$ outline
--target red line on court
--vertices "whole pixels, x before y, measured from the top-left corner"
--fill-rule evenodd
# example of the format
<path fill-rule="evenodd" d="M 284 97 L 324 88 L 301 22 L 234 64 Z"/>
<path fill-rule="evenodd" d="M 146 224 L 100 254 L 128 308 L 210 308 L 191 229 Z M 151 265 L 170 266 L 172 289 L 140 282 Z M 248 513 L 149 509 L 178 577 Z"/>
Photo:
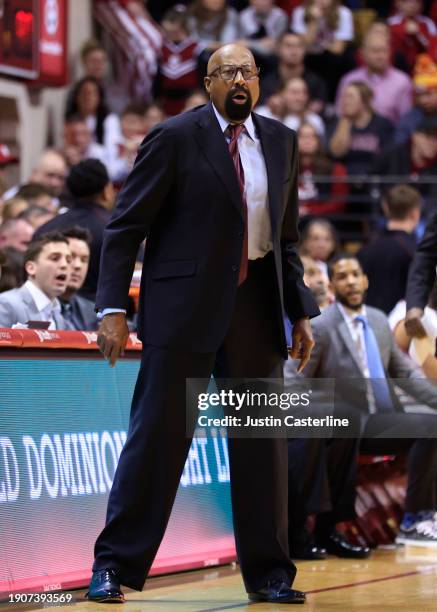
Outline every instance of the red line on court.
<path fill-rule="evenodd" d="M 416 570 L 400 574 L 397 574 L 380 578 L 369 579 L 369 580 L 351 583 L 318 589 L 305 591 L 307 595 L 321 592 L 325 592 L 334 590 L 338 590 L 360 586 L 374 583 L 407 577 L 424 573 L 431 573 L 421 570 Z"/>

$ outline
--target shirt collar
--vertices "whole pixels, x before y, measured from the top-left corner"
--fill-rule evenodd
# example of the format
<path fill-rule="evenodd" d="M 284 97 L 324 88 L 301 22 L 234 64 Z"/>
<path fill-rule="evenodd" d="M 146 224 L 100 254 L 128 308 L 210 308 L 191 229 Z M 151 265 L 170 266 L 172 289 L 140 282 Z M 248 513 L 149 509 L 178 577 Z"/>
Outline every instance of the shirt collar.
<path fill-rule="evenodd" d="M 360 309 L 361 310 L 352 310 L 346 307 L 338 301 L 336 301 L 337 306 L 339 309 L 346 323 L 351 323 L 357 316 L 361 316 L 365 318 L 367 317 L 366 307 L 364 303 Z"/>
<path fill-rule="evenodd" d="M 47 310 L 50 305 L 51 310 L 60 310 L 59 302 L 56 297 L 53 301 L 30 279 L 25 282 L 24 285 L 31 295 L 34 301 L 37 308 L 38 312 L 42 312 Z"/>
<path fill-rule="evenodd" d="M 247 132 L 251 139 L 255 141 L 256 138 L 254 122 L 253 124 L 252 114 L 251 113 L 243 124 L 245 127 Z M 218 111 L 213 103 L 212 104 L 213 109 L 221 129 L 224 133 L 230 123 L 218 112 Z"/>

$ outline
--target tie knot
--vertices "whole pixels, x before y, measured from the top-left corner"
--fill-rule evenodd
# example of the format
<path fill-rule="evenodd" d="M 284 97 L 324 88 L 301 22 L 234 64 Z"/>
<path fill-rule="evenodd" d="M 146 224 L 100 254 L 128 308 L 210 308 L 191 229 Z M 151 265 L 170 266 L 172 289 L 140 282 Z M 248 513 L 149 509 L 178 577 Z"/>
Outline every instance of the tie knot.
<path fill-rule="evenodd" d="M 242 132 L 245 128 L 244 124 L 229 124 L 226 130 L 231 139 L 231 141 L 238 140 L 239 137 Z"/>
<path fill-rule="evenodd" d="M 359 315 L 355 317 L 354 321 L 362 323 L 363 327 L 366 327 L 367 325 L 367 320 L 363 315 Z"/>

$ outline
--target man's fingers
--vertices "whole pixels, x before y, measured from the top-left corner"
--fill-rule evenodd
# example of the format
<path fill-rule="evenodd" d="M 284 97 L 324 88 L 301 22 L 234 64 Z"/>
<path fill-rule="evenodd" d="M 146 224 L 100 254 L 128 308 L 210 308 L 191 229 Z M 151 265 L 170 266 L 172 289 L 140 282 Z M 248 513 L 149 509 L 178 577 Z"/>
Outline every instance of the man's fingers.
<path fill-rule="evenodd" d="M 120 355 L 121 348 L 118 344 L 114 344 L 112 347 L 109 357 L 109 362 L 111 367 L 114 367 Z"/>

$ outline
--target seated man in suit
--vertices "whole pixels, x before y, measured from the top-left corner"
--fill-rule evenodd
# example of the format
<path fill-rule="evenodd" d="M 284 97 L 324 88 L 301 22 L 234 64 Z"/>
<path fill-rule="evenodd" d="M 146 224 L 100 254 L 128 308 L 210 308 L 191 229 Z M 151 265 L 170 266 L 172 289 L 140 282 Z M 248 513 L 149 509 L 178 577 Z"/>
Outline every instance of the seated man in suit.
<path fill-rule="evenodd" d="M 72 257 L 70 274 L 66 290 L 60 297 L 61 311 L 64 318 L 74 330 L 97 330 L 98 326 L 98 322 L 95 310 L 94 302 L 78 294 L 85 280 L 88 271 L 90 256 L 90 246 L 92 237 L 89 231 L 84 228 L 77 226 L 63 232 L 63 235 L 67 238 Z"/>
<path fill-rule="evenodd" d="M 41 321 L 49 323 L 48 329 L 69 329 L 70 327 L 61 315 L 61 307 L 58 299 L 66 290 L 70 273 L 71 253 L 67 238 L 56 232 L 52 232 L 30 243 L 24 258 L 27 279 L 23 286 L 0 294 L 0 326 L 5 328 L 14 326 L 18 324 L 24 326 L 30 322 Z"/>
<path fill-rule="evenodd" d="M 404 412 L 388 377 L 396 380 L 396 384 L 421 403 L 437 410 L 437 395 L 435 387 L 423 377 L 422 373 L 395 345 L 386 316 L 382 312 L 364 304 L 368 281 L 358 260 L 350 255 L 340 255 L 330 264 L 330 280 L 336 301 L 314 320 L 315 347 L 302 375 L 308 378 L 336 378 L 335 409 L 359 418 L 361 434 L 359 438 L 290 440 L 290 494 L 306 500 L 307 513 L 318 513 L 315 531 L 316 544 L 341 557 L 364 558 L 370 553 L 368 549 L 350 544 L 336 531 L 336 524 L 355 517 L 355 486 L 358 454 L 393 454 L 408 452 L 408 483 L 405 507 L 406 514 L 399 537 L 399 541 L 414 540 L 437 543 L 437 531 L 432 521 L 436 509 L 437 459 L 437 415 Z M 299 516 L 290 516 L 290 524 L 294 526 L 290 536 L 291 553 L 293 557 L 324 558 L 309 539 L 304 541 L 306 515 L 301 509 Z"/>

